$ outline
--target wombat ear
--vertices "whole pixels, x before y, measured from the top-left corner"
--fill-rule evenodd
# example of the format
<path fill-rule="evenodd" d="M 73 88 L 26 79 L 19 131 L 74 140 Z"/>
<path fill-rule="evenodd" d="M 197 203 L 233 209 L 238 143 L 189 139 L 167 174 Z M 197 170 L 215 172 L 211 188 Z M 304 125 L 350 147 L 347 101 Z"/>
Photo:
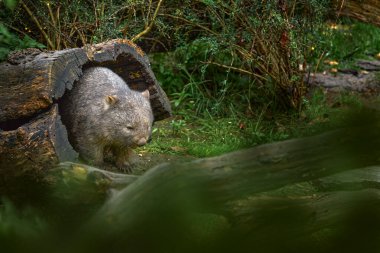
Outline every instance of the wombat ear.
<path fill-rule="evenodd" d="M 146 98 L 147 99 L 149 99 L 150 95 L 149 91 L 147 88 L 145 91 L 141 92 L 142 96 Z"/>
<path fill-rule="evenodd" d="M 105 97 L 105 102 L 106 100 L 107 104 L 112 105 L 116 104 L 119 100 L 117 97 L 118 96 L 113 95 L 109 95 Z"/>

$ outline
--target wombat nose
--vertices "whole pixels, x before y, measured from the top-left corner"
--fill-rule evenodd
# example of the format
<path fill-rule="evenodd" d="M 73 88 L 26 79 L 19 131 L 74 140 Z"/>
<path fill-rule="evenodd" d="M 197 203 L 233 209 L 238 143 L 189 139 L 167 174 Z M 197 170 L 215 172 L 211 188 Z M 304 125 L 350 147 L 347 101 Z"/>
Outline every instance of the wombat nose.
<path fill-rule="evenodd" d="M 140 138 L 136 143 L 138 146 L 142 146 L 146 144 L 147 142 L 146 138 Z"/>

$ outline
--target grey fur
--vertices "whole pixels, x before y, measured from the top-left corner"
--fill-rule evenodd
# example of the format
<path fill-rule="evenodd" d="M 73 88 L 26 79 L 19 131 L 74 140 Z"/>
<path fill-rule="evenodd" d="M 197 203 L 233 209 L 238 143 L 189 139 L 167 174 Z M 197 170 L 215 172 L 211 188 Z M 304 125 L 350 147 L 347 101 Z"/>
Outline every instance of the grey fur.
<path fill-rule="evenodd" d="M 70 141 L 82 158 L 95 165 L 102 165 L 104 161 L 104 153 L 108 151 L 112 151 L 117 166 L 123 168 L 128 165 L 128 159 L 132 148 L 146 144 L 150 137 L 153 120 L 153 115 L 149 100 L 149 91 L 144 91 L 143 93 L 131 90 L 121 77 L 109 69 L 101 67 L 93 67 L 85 70 L 83 76 L 64 100 L 62 104 L 64 112 L 63 118 L 69 132 Z"/>

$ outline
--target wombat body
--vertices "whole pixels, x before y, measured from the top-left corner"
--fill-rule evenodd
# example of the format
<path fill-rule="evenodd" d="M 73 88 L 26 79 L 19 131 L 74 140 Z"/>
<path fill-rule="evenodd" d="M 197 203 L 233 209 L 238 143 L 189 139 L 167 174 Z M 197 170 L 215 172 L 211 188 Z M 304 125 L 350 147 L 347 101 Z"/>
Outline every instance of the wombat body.
<path fill-rule="evenodd" d="M 111 151 L 115 158 L 116 166 L 123 169 L 128 169 L 129 165 L 128 160 L 132 148 L 146 144 L 151 134 L 151 129 L 153 120 L 153 116 L 149 100 L 149 91 L 140 92 L 131 90 L 121 77 L 109 69 L 101 67 L 93 67 L 85 70 L 81 79 L 73 88 L 71 92 L 62 101 L 64 113 L 62 115 L 63 121 L 68 129 L 70 142 L 79 153 L 82 158 L 91 163 L 98 166 L 103 165 L 105 152 Z"/>

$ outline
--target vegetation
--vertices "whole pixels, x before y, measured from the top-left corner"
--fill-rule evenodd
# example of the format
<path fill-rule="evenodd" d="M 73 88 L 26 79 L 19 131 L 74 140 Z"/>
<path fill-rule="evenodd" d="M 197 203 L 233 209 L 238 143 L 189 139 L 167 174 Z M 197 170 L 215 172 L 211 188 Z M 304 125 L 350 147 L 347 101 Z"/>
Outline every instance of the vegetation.
<path fill-rule="evenodd" d="M 214 115 L 225 115 L 230 113 L 230 109 L 242 111 L 262 106 L 283 110 L 300 108 L 304 90 L 302 74 L 299 70 L 299 65 L 305 63 L 304 53 L 309 43 L 302 34 L 311 29 L 312 23 L 321 16 L 328 1 L 306 1 L 301 4 L 296 1 L 290 1 L 289 5 L 273 0 L 255 3 L 250 1 L 181 1 L 142 1 L 134 0 L 128 1 L 114 0 L 110 5 L 108 1 L 64 1 L 56 2 L 23 0 L 12 11 L 3 11 L 0 16 L 5 24 L 16 32 L 25 31 L 32 37 L 46 45 L 48 49 L 57 49 L 82 46 L 88 43 L 96 43 L 110 38 L 125 37 L 137 41 L 148 51 L 164 50 L 173 52 L 173 55 L 163 53 L 158 61 L 167 63 L 161 69 L 160 73 L 177 81 L 175 84 L 163 82 L 164 88 L 169 87 L 168 93 L 184 93 L 190 97 L 198 97 L 194 102 L 198 113 L 205 111 Z M 169 58 L 174 56 L 176 65 L 170 67 Z M 144 33 L 152 28 L 153 21 L 155 28 L 149 33 Z M 240 108 L 234 108 L 238 103 Z"/>
<path fill-rule="evenodd" d="M 44 48 L 46 47 L 42 44 L 37 42 L 31 38 L 27 35 L 25 35 L 22 40 L 14 34 L 10 32 L 9 31 L 4 25 L 0 23 L 0 59 L 2 59 L 6 58 L 6 57 L 10 51 L 28 48 Z"/>
<path fill-rule="evenodd" d="M 314 68 L 313 71 L 321 71 L 333 67 L 342 69 L 347 68 L 356 69 L 355 62 L 358 59 L 365 59 L 374 58 L 380 51 L 380 29 L 372 24 L 368 24 L 346 18 L 342 18 L 334 22 L 329 22 L 318 27 L 311 35 L 315 41 L 319 42 L 311 47 L 311 53 L 308 62 L 313 63 Z M 334 62 L 334 64 L 329 64 L 330 62 Z"/>
<path fill-rule="evenodd" d="M 219 155 L 224 153 L 254 146 L 261 144 L 293 138 L 314 135 L 335 128 L 344 126 L 345 122 L 345 118 L 344 114 L 347 109 L 358 109 L 362 108 L 362 101 L 356 95 L 343 93 L 328 103 L 326 96 L 321 90 L 317 90 L 310 98 L 304 98 L 303 104 L 304 109 L 299 113 L 288 114 L 278 113 L 271 114 L 263 108 L 259 117 L 242 117 L 237 115 L 233 115 L 229 117 L 214 117 L 210 116 L 199 117 L 185 111 L 179 111 L 177 116 L 173 119 L 167 120 L 163 122 L 158 122 L 153 133 L 152 143 L 138 150 L 142 153 L 164 153 L 180 155 L 188 155 L 196 157 L 202 157 Z M 334 103 L 337 107 L 331 107 Z"/>
<path fill-rule="evenodd" d="M 125 37 L 133 40 L 143 47 L 149 54 L 154 72 L 172 101 L 175 117 L 164 123 L 158 123 L 151 145 L 143 148 L 143 152 L 167 153 L 205 157 L 256 145 L 319 132 L 335 124 L 333 111 L 328 104 L 346 105 L 346 99 L 338 97 L 331 104 L 321 91 L 306 97 L 303 79 L 306 63 L 310 63 L 312 70 L 322 70 L 330 68 L 329 61 L 335 61 L 343 67 L 352 65 L 352 57 L 364 57 L 379 52 L 379 30 L 372 26 L 347 19 L 333 20 L 325 23 L 330 1 L 289 1 L 285 3 L 273 0 L 261 2 L 200 0 L 196 1 L 168 1 L 113 0 L 111 5 L 109 1 L 20 1 L 10 0 L 0 2 L 5 7 L 0 10 L 0 60 L 11 50 L 29 47 L 44 47 L 55 50 L 70 47 L 79 47 L 89 43 L 95 43 L 114 38 Z"/>
<path fill-rule="evenodd" d="M 331 98 L 320 89 L 307 94 L 303 78 L 307 71 L 327 71 L 338 64 L 339 68 L 354 68 L 354 59 L 374 56 L 380 52 L 380 29 L 356 21 L 327 16 L 330 0 L 289 1 L 211 0 L 96 0 L 69 0 L 57 1 L 35 0 L 0 0 L 0 61 L 11 51 L 31 47 L 59 50 L 121 37 L 133 40 L 149 53 L 153 71 L 172 102 L 174 117 L 154 125 L 152 142 L 138 151 L 142 152 L 172 154 L 178 156 L 207 157 L 270 142 L 311 135 L 347 124 L 346 107 L 358 109 L 363 107 L 362 101 L 355 95 L 343 93 Z M 351 181 L 343 181 L 344 190 L 334 193 L 323 191 L 320 182 L 302 182 L 304 175 L 297 175 L 300 183 L 288 185 L 272 191 L 246 196 L 245 188 L 233 193 L 243 197 L 221 208 L 212 205 L 210 200 L 220 197 L 201 188 L 195 188 L 183 194 L 165 189 L 166 182 L 160 182 L 161 189 L 151 189 L 155 194 L 135 210 L 137 219 L 125 227 L 112 217 L 93 219 L 107 197 L 100 194 L 93 197 L 81 180 L 86 177 L 79 168 L 79 176 L 72 181 L 66 176 L 58 186 L 39 189 L 38 198 L 23 202 L 18 207 L 6 199 L 0 200 L 0 243 L 4 251 L 89 252 L 119 251 L 123 248 L 140 252 L 151 246 L 157 252 L 246 252 L 256 248 L 258 252 L 304 251 L 329 252 L 362 252 L 378 249 L 378 230 L 367 228 L 380 223 L 377 207 L 360 190 L 355 204 L 347 204 L 345 191 L 351 191 Z M 323 204 L 339 203 L 343 221 L 333 216 L 330 228 L 322 229 L 313 219 L 314 215 L 329 218 L 331 214 L 322 209 L 314 210 L 316 202 L 330 194 L 334 196 Z M 187 185 L 197 185 L 196 179 L 190 177 L 189 181 L 168 182 L 180 188 Z M 357 238 L 365 247 L 352 246 L 357 226 L 363 233 Z M 85 227 L 96 219 L 106 222 L 107 226 Z M 272 183 L 271 172 L 258 175 Z M 255 226 L 249 227 L 244 219 L 249 217 Z M 254 213 L 250 213 L 249 205 L 255 205 Z M 25 208 L 31 201 L 35 209 Z M 231 228 L 234 222 L 245 225 Z M 346 166 L 346 160 L 336 167 Z M 222 212 L 228 207 L 232 213 Z"/>

